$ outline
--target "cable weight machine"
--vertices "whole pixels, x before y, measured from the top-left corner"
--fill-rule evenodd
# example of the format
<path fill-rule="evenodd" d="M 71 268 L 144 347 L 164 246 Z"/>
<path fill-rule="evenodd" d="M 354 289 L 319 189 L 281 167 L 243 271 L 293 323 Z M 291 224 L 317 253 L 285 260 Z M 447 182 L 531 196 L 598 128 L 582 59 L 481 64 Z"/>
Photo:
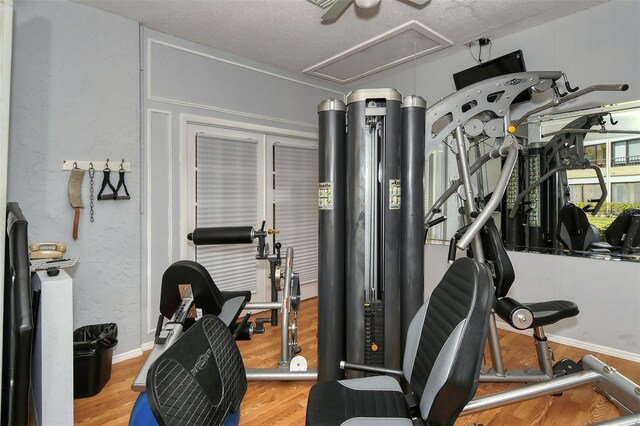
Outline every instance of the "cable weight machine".
<path fill-rule="evenodd" d="M 516 125 L 532 114 L 532 110 L 512 125 L 509 114 L 510 104 L 517 94 L 529 88 L 541 93 L 552 88 L 558 96 L 556 83 L 564 74 L 560 72 L 528 72 L 508 75 L 487 80 L 468 87 L 445 98 L 427 110 L 427 131 L 426 156 L 450 134 L 454 134 L 454 143 L 451 147 L 458 160 L 459 179 L 439 198 L 425 216 L 425 227 L 430 227 L 445 219 L 435 216 L 441 213 L 440 207 L 460 186 L 464 205 L 465 226 L 456 233 L 450 247 L 449 260 L 456 257 L 456 250 L 469 250 L 475 259 L 486 264 L 494 274 L 497 296 L 504 299 L 497 300 L 495 309 L 506 322 L 518 329 L 533 328 L 540 370 L 508 371 L 503 364 L 494 313 L 490 318 L 488 343 L 493 367 L 481 373 L 480 382 L 527 383 L 525 386 L 474 399 L 463 409 L 462 414 L 490 409 L 546 395 L 552 395 L 584 385 L 590 385 L 617 406 L 623 418 L 614 420 L 609 424 L 636 424 L 640 419 L 640 387 L 609 366 L 587 354 L 578 364 L 564 362 L 565 372 L 551 366 L 551 354 L 541 327 L 545 325 L 544 312 L 538 312 L 536 304 L 544 311 L 549 303 L 521 304 L 504 296 L 513 279 L 501 274 L 514 272 L 502 268 L 505 259 L 496 256 L 497 251 L 485 250 L 491 240 L 502 250 L 501 256 L 506 256 L 500 236 L 490 217 L 501 202 L 511 183 L 518 180 L 511 177 L 523 149 L 515 135 Z M 471 183 L 471 175 L 491 159 L 502 159 L 502 169 L 492 195 L 480 210 L 476 205 L 475 191 Z M 469 165 L 466 143 L 475 143 L 475 138 L 494 137 L 495 141 L 490 152 Z M 598 85 L 560 97 L 533 112 L 537 112 L 595 90 L 626 90 L 627 85 Z M 577 315 L 577 307 L 563 300 L 557 313 L 563 318 Z M 564 144 L 559 151 L 566 149 L 563 155 L 571 159 L 578 151 Z M 505 311 L 502 305 L 508 301 L 512 302 Z M 509 196 L 518 196 L 519 192 L 513 191 Z M 437 121 L 444 116 L 448 117 L 441 123 Z M 581 369 L 572 369 L 576 364 Z"/>
<path fill-rule="evenodd" d="M 424 250 L 422 241 L 424 132 L 426 102 L 418 96 L 404 97 L 394 89 L 355 90 L 348 95 L 346 104 L 340 100 L 332 99 L 322 102 L 318 108 L 319 128 L 319 267 L 318 322 L 318 371 L 320 381 L 339 379 L 344 376 L 339 367 L 340 361 L 398 369 L 401 364 L 401 351 L 409 322 L 423 302 L 423 266 Z M 402 192 L 402 185 L 412 190 Z M 348 373 L 353 377 L 362 373 Z"/>

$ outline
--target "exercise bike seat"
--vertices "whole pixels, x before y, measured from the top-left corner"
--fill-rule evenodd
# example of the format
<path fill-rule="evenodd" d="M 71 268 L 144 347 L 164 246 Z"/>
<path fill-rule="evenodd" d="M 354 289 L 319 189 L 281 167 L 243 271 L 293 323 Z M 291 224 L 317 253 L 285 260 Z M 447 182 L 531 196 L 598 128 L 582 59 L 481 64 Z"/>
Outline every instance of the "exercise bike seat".
<path fill-rule="evenodd" d="M 214 316 L 208 315 L 203 317 L 172 346 L 157 359 L 149 369 L 146 380 L 147 384 L 149 407 L 159 425 L 220 425 L 239 424 L 240 405 L 247 388 L 247 380 L 241 355 L 230 332 L 224 323 Z"/>
<path fill-rule="evenodd" d="M 180 260 L 169 266 L 163 275 L 160 302 L 160 311 L 163 316 L 170 319 L 181 302 L 180 285 L 189 284 L 197 307 L 201 310 L 203 315 L 208 314 L 219 316 L 228 326 L 236 321 L 245 305 L 251 298 L 251 293 L 247 291 L 236 291 L 220 292 L 206 268 L 199 263 L 187 260 Z M 185 331 L 193 324 L 193 319 L 184 323 Z"/>

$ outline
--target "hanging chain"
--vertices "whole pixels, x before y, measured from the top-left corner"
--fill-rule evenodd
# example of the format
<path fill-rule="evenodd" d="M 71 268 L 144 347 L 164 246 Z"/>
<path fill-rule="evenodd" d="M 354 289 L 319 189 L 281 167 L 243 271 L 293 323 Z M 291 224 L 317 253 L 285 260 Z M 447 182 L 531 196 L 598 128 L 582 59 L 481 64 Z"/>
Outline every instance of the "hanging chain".
<path fill-rule="evenodd" d="M 94 222 L 94 180 L 95 170 L 92 163 L 91 162 L 89 167 L 90 187 L 90 222 Z"/>

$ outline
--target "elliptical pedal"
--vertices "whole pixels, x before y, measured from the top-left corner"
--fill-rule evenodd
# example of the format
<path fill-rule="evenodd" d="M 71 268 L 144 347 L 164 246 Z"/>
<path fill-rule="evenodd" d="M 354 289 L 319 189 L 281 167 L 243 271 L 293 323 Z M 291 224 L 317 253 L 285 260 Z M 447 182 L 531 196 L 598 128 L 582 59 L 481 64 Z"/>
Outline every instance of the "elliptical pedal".
<path fill-rule="evenodd" d="M 576 373 L 584 370 L 582 364 L 569 359 L 562 359 L 553 366 L 554 377 L 564 376 Z"/>

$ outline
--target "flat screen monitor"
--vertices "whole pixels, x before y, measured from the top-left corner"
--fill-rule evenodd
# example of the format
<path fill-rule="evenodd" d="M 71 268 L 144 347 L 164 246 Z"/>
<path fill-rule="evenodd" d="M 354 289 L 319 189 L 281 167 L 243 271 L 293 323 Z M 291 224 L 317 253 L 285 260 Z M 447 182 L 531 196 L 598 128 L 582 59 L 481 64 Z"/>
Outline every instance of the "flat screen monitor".
<path fill-rule="evenodd" d="M 1 424 L 18 425 L 29 425 L 29 386 L 31 374 L 31 357 L 33 338 L 32 291 L 27 230 L 28 224 L 18 204 L 10 201 L 7 206 L 5 245 L 5 254 L 4 301 L 2 374 Z"/>
<path fill-rule="evenodd" d="M 473 84 L 490 78 L 508 74 L 522 72 L 526 71 L 523 55 L 521 49 L 513 52 L 454 74 L 453 76 L 456 88 L 458 90 Z M 519 94 L 513 102 L 514 104 L 531 100 L 531 91 L 530 89 Z"/>

